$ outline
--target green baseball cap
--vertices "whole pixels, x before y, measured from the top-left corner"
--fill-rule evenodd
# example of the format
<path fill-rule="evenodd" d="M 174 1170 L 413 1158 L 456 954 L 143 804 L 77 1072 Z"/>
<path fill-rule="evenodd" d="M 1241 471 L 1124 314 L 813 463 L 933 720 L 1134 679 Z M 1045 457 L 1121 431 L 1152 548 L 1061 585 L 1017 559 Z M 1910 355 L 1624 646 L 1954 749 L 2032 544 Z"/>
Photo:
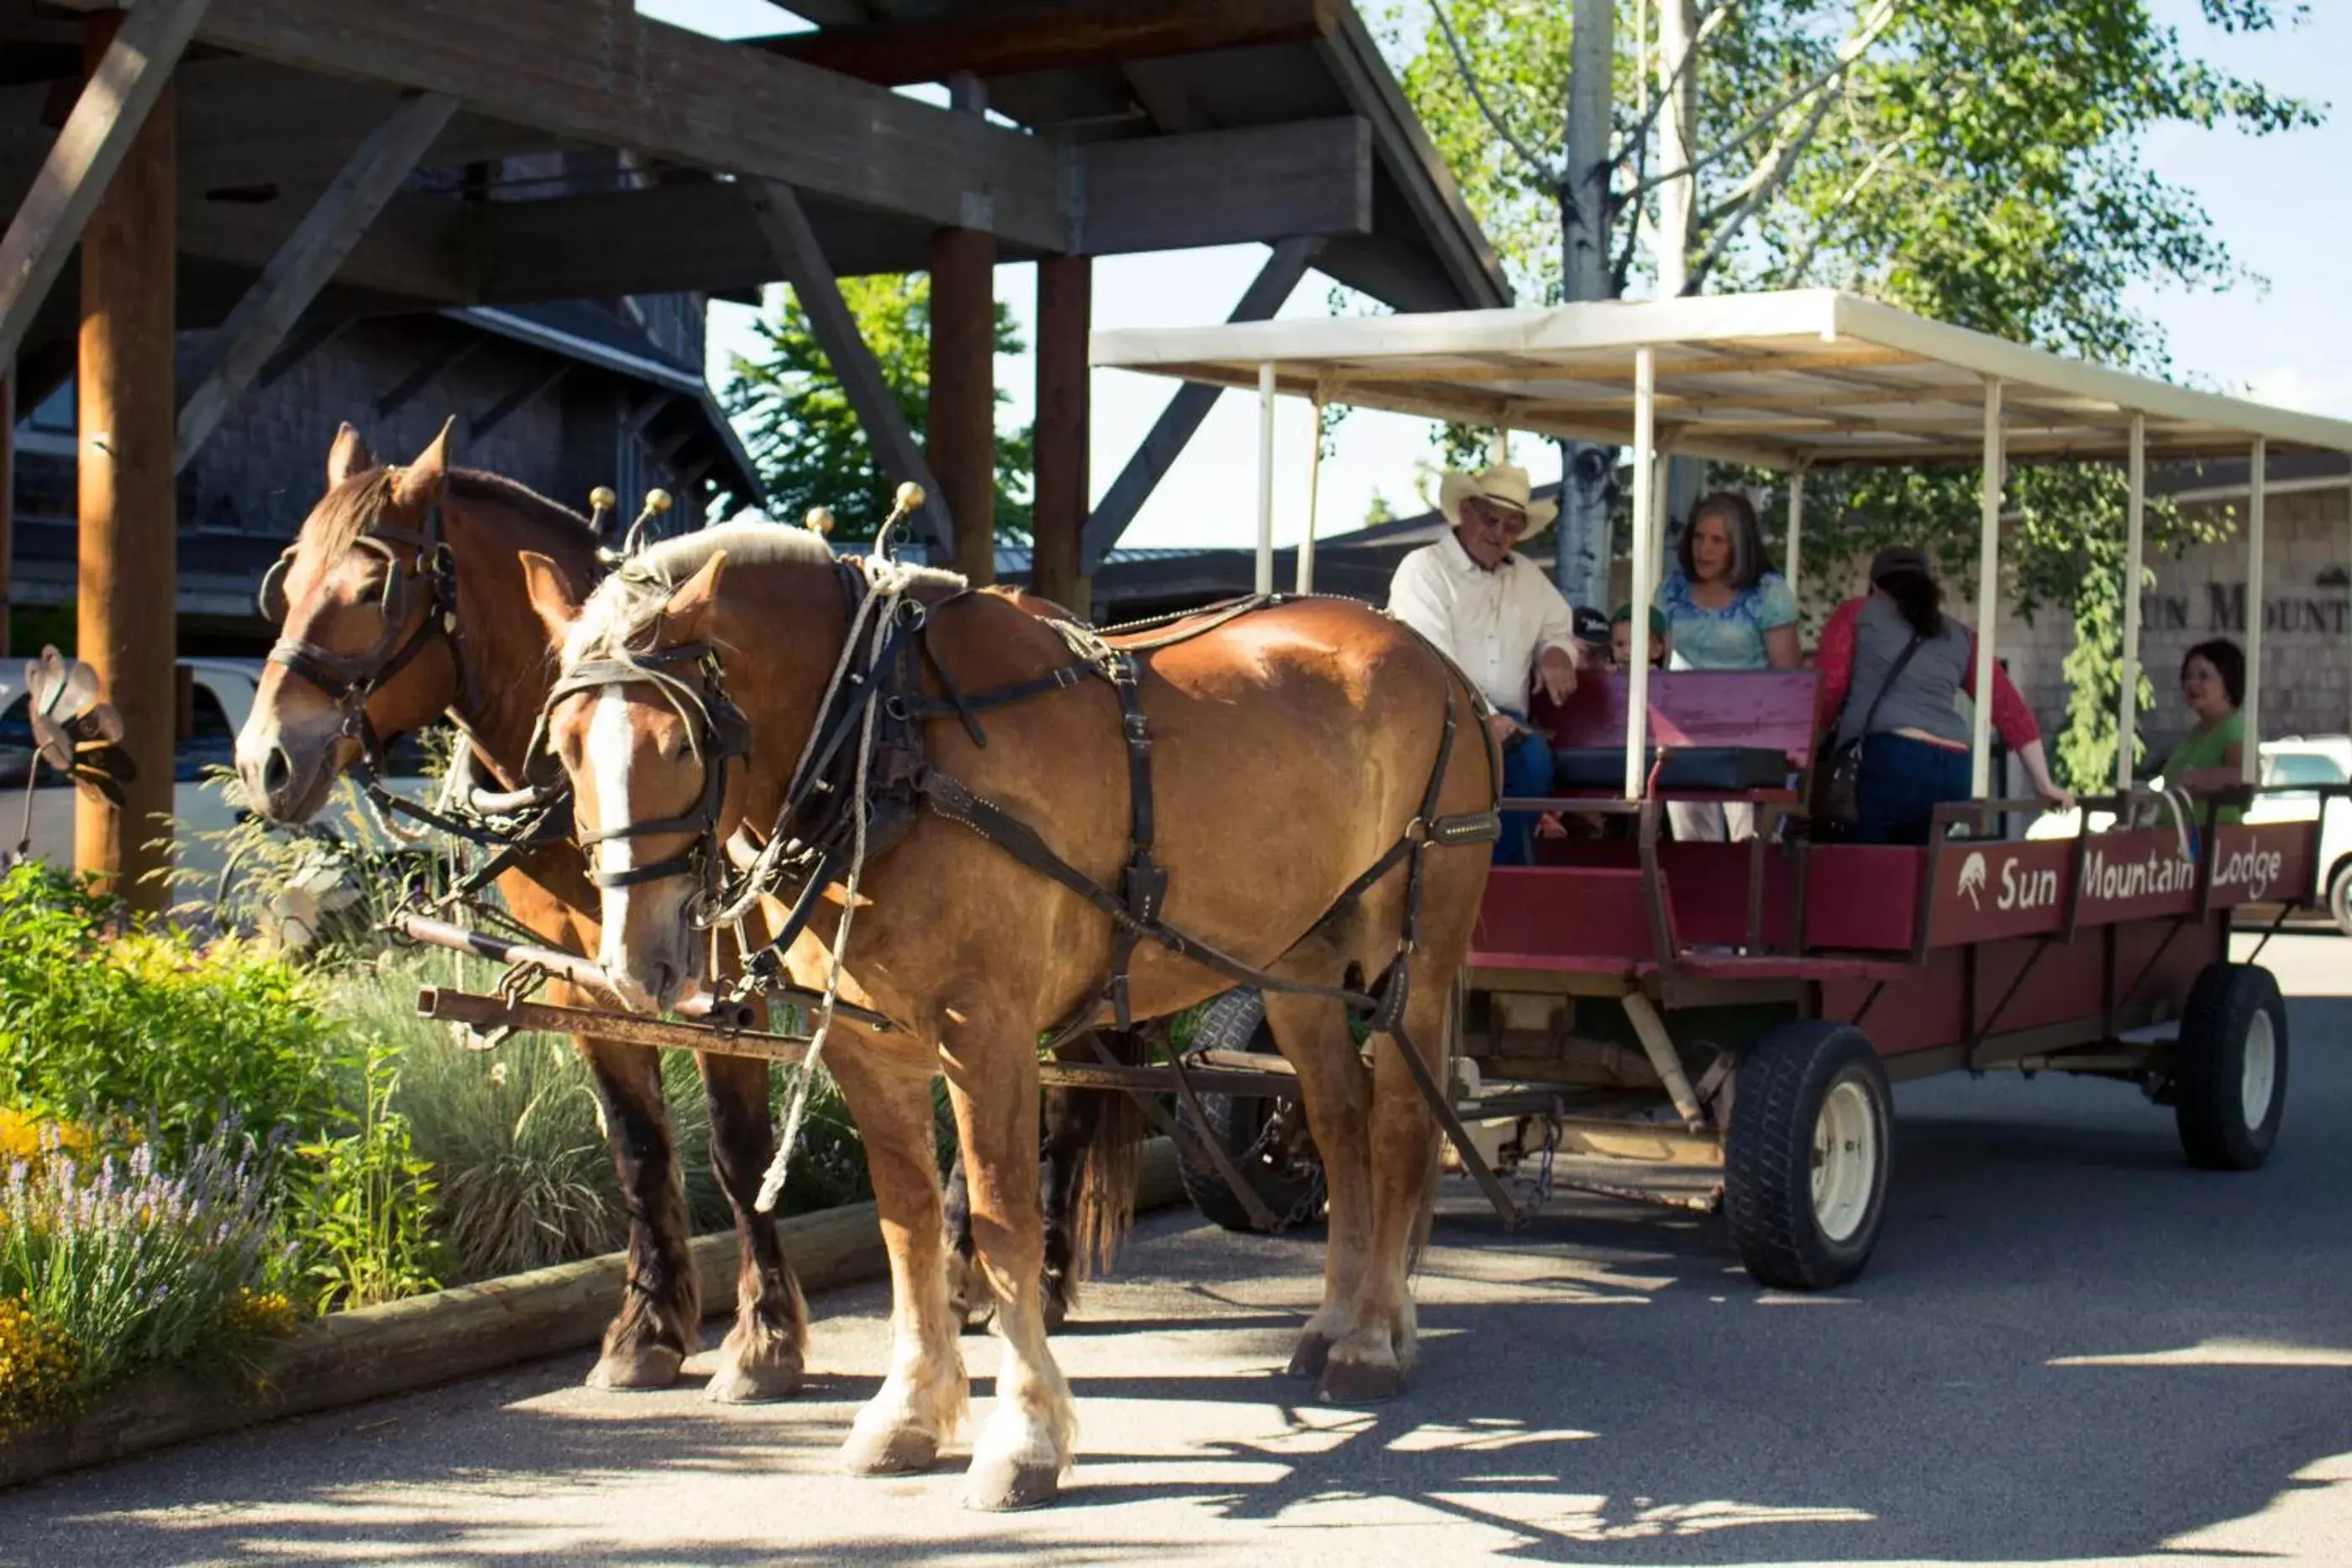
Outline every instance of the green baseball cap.
<path fill-rule="evenodd" d="M 1668 634 L 1669 625 L 1666 615 L 1654 605 L 1649 612 L 1650 631 L 1654 637 L 1664 638 Z M 1611 624 L 1630 623 L 1633 614 L 1633 606 L 1630 602 L 1620 606 L 1612 617 Z"/>

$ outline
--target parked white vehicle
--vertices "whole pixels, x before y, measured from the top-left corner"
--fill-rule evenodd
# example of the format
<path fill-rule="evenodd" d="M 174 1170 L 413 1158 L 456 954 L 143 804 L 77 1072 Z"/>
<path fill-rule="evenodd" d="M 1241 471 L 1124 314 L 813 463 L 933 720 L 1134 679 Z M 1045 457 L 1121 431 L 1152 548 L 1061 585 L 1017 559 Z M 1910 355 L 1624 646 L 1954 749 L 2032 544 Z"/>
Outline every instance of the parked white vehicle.
<path fill-rule="evenodd" d="M 2282 792 L 2260 796 L 2246 815 L 2251 823 L 2310 821 L 2322 815 L 2321 787 L 2352 783 L 2352 736 L 2289 737 L 2263 743 L 2260 747 L 2259 783 Z M 2337 926 L 2352 936 L 2352 796 L 2326 798 L 2313 892 Z M 2048 813 L 2036 821 L 2027 836 L 2036 839 L 2072 837 L 2076 831 L 2077 810 Z M 2116 821 L 2111 812 L 2093 812 L 2090 826 L 2094 833 L 2109 831 Z"/>
<path fill-rule="evenodd" d="M 183 870 L 217 877 L 225 858 L 215 836 L 247 815 L 241 784 L 205 782 L 208 770 L 233 766 L 236 737 L 252 709 L 263 664 L 261 660 L 189 657 L 178 661 L 193 682 L 192 722 L 173 750 L 173 813 L 176 863 Z M 23 821 L 26 776 L 34 756 L 27 700 L 20 664 L 0 670 L 0 847 L 14 847 Z M 71 867 L 73 854 L 75 793 L 72 787 L 46 769 L 33 790 L 28 854 L 61 868 Z M 321 823 L 338 836 L 381 841 L 382 834 L 347 802 L 330 809 Z M 425 798 L 432 785 L 422 777 L 405 776 L 387 780 L 393 789 L 414 798 Z"/>

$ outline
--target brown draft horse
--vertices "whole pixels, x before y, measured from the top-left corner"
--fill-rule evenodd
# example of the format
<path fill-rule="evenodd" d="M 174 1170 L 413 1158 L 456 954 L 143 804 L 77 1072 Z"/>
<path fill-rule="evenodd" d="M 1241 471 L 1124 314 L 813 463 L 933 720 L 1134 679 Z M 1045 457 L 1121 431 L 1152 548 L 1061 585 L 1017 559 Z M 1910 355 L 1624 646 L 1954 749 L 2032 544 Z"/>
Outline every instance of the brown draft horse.
<path fill-rule="evenodd" d="M 583 589 L 599 573 L 589 520 L 499 476 L 448 466 L 447 430 L 406 468 L 383 467 L 348 424 L 330 446 L 327 491 L 304 524 L 283 576 L 283 637 L 322 652 L 367 681 L 360 710 L 379 736 L 405 734 L 447 715 L 458 724 L 500 789 L 520 788 L 533 729 L 552 678 L 552 658 L 529 601 L 520 555 L 530 549 Z M 575 1040 L 594 1082 L 629 1223 L 625 1292 L 588 1383 L 610 1389 L 667 1386 L 699 1343 L 700 1291 L 688 1249 L 690 1228 L 654 1051 L 585 1035 Z M 800 1386 L 805 1351 L 805 1309 L 771 1220 L 752 1202 L 772 1151 L 766 1064 L 736 1057 L 698 1060 L 711 1113 L 712 1166 L 735 1214 L 740 1259 L 737 1313 L 707 1393 L 727 1403 L 781 1397 Z M 270 821 L 294 824 L 314 817 L 361 750 L 341 698 L 275 658 L 266 669 L 236 752 L 249 804 Z M 1085 1255 L 1118 1232 L 1132 1126 L 1096 1094 L 1049 1094 L 1046 1204 L 1059 1220 L 1054 1252 L 1070 1262 L 1046 1281 L 1050 1300 L 1066 1308 Z M 598 942 L 597 899 L 567 843 L 528 854 L 496 884 L 510 914 L 548 946 L 591 954 Z M 455 607 L 435 605 L 420 538 L 446 543 L 451 559 Z M 550 999 L 583 1006 L 598 1001 L 557 982 Z M 1033 613 L 1065 613 L 1039 599 L 1023 602 Z M 414 644 L 405 664 L 379 679 L 386 664 Z M 445 630 L 429 623 L 439 610 L 457 617 Z"/>
<path fill-rule="evenodd" d="M 931 1076 L 945 1071 L 965 1159 L 981 1262 L 998 1298 L 1004 1352 L 993 1416 L 975 1441 L 966 1500 L 982 1508 L 1050 1501 L 1071 1459 L 1075 1412 L 1045 1338 L 1039 1289 L 1037 1038 L 1099 997 L 1114 953 L 1113 924 L 1093 904 L 934 811 L 923 810 L 899 842 L 864 865 L 841 994 L 894 1023 L 887 1031 L 840 1020 L 827 1059 L 861 1124 L 892 1261 L 894 1353 L 883 1388 L 860 1413 L 844 1451 L 850 1470 L 883 1474 L 928 1467 L 958 1427 L 969 1393 L 939 1260 L 941 1196 L 929 1146 Z M 1490 747 L 1444 745 L 1449 714 L 1477 736 L 1480 704 L 1458 674 L 1403 626 L 1349 601 L 1306 599 L 1249 614 L 1149 653 L 1139 692 L 1150 731 L 1160 862 L 1169 873 L 1167 921 L 1288 981 L 1362 987 L 1399 959 L 1407 877 L 1395 871 L 1339 909 L 1341 894 L 1420 821 L 1433 776 L 1438 816 L 1490 811 L 1498 771 Z M 674 827 L 706 800 L 708 736 L 646 672 L 665 652 L 709 646 L 749 727 L 749 758 L 728 769 L 712 831 L 772 825 L 843 651 L 850 614 L 834 557 L 814 535 L 730 526 L 662 544 L 583 601 L 560 568 L 528 561 L 533 602 L 563 648 L 564 674 L 625 666 L 619 680 L 558 696 L 548 727 L 603 879 L 646 872 L 605 891 L 602 963 L 656 1000 L 682 983 L 704 938 L 692 925 L 699 885 L 684 865 L 695 834 Z M 1297 1070 L 1331 1201 L 1323 1295 L 1290 1364 L 1328 1398 L 1350 1404 L 1398 1393 L 1416 1354 L 1408 1262 L 1425 1228 L 1437 1152 L 1435 1123 L 1388 1036 L 1360 1055 L 1339 999 L 1273 989 L 1265 1001 L 1276 1044 Z M 982 746 L 952 716 L 924 724 L 927 761 L 1037 830 L 1081 873 L 1112 886 L 1130 852 L 1127 751 L 1112 689 L 1089 681 L 986 714 Z M 996 600 L 963 593 L 929 607 L 928 692 L 977 694 L 1038 679 L 1071 659 L 1058 632 Z M 1438 1073 L 1444 1002 L 1470 936 L 1489 860 L 1485 844 L 1429 854 L 1403 1027 Z M 1149 942 L 1134 954 L 1129 991 L 1136 1017 L 1165 1017 L 1232 983 Z M 789 955 L 798 983 L 824 984 L 835 914 L 821 911 Z"/>

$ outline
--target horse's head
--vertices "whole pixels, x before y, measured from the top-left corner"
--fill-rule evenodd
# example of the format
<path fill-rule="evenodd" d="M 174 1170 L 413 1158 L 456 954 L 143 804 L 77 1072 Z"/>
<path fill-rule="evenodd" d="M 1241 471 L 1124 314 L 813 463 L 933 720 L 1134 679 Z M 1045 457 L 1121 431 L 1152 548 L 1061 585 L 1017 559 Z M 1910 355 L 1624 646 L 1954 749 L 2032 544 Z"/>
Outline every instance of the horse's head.
<path fill-rule="evenodd" d="M 455 700 L 462 679 L 446 619 L 454 614 L 454 572 L 439 525 L 439 502 L 447 470 L 448 425 L 407 467 L 382 467 L 357 433 L 345 423 L 330 447 L 327 491 L 307 519 L 296 541 L 263 580 L 260 608 L 281 630 L 236 747 L 237 766 L 251 809 L 277 822 L 305 821 L 323 805 L 335 777 L 360 755 L 363 726 L 385 735 L 416 728 Z M 437 640 L 446 654 L 419 657 Z"/>
<path fill-rule="evenodd" d="M 734 711 L 716 685 L 710 637 L 725 551 L 711 554 L 682 584 L 627 571 L 612 578 L 584 605 L 554 561 L 530 552 L 521 557 L 533 604 L 562 659 L 542 720 L 544 743 L 570 777 L 575 826 L 601 894 L 601 962 L 625 1000 L 638 1008 L 668 1009 L 688 983 L 701 977 L 708 941 L 692 918 L 716 872 L 728 761 L 748 744 Z"/>

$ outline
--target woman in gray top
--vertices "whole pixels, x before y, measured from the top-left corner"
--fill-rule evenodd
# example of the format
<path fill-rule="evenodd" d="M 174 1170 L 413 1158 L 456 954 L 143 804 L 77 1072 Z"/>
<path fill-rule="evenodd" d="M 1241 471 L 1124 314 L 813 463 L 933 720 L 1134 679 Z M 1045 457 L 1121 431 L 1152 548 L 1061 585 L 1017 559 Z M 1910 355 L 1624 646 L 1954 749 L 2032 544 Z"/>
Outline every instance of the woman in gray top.
<path fill-rule="evenodd" d="M 1871 563 L 1872 592 L 1842 604 L 1826 622 L 1815 659 L 1822 674 L 1822 727 L 1835 724 L 1831 747 L 1862 739 L 1854 841 L 1883 844 L 1926 844 L 1937 804 L 1970 798 L 1970 736 L 1954 699 L 1964 692 L 1974 701 L 1976 654 L 1974 632 L 1942 613 L 1941 594 L 1923 550 L 1900 544 L 1880 550 Z M 2020 757 L 2039 795 L 2054 805 L 2071 805 L 2073 797 L 2051 779 L 2036 721 L 2003 671 L 1996 664 L 1992 721 L 2006 745 Z"/>

